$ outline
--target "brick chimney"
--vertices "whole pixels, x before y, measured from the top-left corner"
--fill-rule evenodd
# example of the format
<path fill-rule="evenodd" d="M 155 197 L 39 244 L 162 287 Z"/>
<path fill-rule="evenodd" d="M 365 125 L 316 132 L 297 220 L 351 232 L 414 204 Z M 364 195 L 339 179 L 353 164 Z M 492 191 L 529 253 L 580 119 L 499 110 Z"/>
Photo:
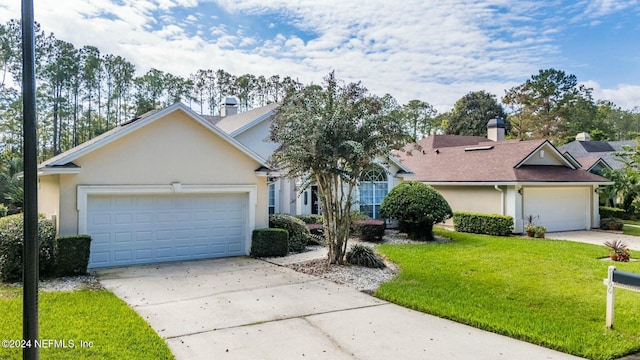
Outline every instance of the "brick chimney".
<path fill-rule="evenodd" d="M 501 118 L 497 118 L 495 119 L 490 119 L 487 126 L 487 139 L 497 142 L 498 141 L 503 141 L 505 138 L 505 121 Z"/>
<path fill-rule="evenodd" d="M 238 113 L 237 102 L 236 98 L 232 97 L 226 97 L 223 104 L 221 104 L 220 113 L 220 117 L 224 117 L 232 115 L 236 115 Z"/>

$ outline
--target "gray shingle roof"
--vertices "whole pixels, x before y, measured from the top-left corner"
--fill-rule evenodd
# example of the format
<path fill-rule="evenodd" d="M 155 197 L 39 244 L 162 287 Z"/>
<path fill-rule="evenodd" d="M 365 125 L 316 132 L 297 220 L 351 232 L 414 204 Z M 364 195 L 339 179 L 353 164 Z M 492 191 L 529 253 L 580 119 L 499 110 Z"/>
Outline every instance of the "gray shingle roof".
<path fill-rule="evenodd" d="M 623 146 L 628 146 L 635 150 L 637 144 L 635 140 L 613 141 L 606 142 L 590 141 L 580 141 L 576 140 L 561 146 L 557 148 L 563 152 L 568 152 L 576 159 L 583 164 L 583 159 L 601 158 L 609 164 L 614 169 L 620 169 L 624 167 L 624 165 L 614 154 L 618 152 L 624 151 Z"/>

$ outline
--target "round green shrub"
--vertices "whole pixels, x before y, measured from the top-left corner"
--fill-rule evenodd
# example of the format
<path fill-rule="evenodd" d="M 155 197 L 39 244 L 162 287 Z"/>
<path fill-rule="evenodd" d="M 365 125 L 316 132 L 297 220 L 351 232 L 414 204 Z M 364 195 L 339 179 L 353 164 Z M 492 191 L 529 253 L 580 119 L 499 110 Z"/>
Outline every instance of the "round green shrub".
<path fill-rule="evenodd" d="M 0 203 L 0 217 L 4 217 L 7 216 L 8 210 L 7 206 L 3 204 Z"/>
<path fill-rule="evenodd" d="M 278 228 L 287 230 L 289 234 L 289 239 L 288 243 L 289 251 L 296 252 L 300 252 L 304 250 L 310 238 L 310 233 L 303 221 L 291 215 L 285 214 L 274 214 L 269 216 L 269 228 Z"/>
<path fill-rule="evenodd" d="M 432 187 L 420 182 L 408 181 L 400 184 L 392 189 L 382 202 L 380 210 L 381 215 L 386 218 L 398 219 L 400 231 L 408 233 L 409 237 L 416 240 L 433 240 L 433 236 L 432 229 L 434 224 L 442 222 L 452 217 L 452 210 L 448 203 L 441 194 Z"/>
<path fill-rule="evenodd" d="M 0 279 L 5 282 L 14 281 L 19 281 L 22 277 L 22 262 L 24 235 L 23 222 L 23 214 L 16 214 L 9 216 L 0 218 Z M 39 263 L 40 277 L 53 276 L 55 269 L 54 251 L 56 230 L 52 221 L 47 219 L 43 216 L 39 216 L 38 221 Z"/>
<path fill-rule="evenodd" d="M 383 261 L 375 252 L 372 248 L 361 244 L 353 245 L 346 255 L 346 259 L 349 264 L 363 266 L 371 268 L 385 268 L 386 266 Z"/>

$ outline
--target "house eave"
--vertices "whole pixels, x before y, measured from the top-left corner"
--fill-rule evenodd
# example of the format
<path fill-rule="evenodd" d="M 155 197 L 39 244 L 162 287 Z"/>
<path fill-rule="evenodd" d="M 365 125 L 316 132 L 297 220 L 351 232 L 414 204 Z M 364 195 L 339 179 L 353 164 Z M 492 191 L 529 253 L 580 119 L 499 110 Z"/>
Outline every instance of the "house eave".
<path fill-rule="evenodd" d="M 262 166 L 261 167 L 255 170 L 255 175 L 259 177 L 279 177 L 281 176 L 281 172 L 276 170 L 272 170 L 266 167 Z"/>
<path fill-rule="evenodd" d="M 64 174 L 70 174 L 72 175 L 79 174 L 81 170 L 81 168 L 74 168 L 54 167 L 42 167 L 38 169 L 37 174 L 39 176 L 53 175 Z"/>

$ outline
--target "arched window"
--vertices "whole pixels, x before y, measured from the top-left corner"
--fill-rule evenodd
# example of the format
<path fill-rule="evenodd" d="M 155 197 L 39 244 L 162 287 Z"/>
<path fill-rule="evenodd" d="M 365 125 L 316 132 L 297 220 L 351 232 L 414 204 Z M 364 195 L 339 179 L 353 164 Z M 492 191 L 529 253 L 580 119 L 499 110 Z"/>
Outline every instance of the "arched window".
<path fill-rule="evenodd" d="M 360 196 L 360 211 L 372 218 L 379 218 L 379 209 L 383 199 L 387 195 L 388 189 L 387 175 L 385 171 L 378 167 L 376 167 L 363 172 L 360 178 L 359 192 Z"/>

